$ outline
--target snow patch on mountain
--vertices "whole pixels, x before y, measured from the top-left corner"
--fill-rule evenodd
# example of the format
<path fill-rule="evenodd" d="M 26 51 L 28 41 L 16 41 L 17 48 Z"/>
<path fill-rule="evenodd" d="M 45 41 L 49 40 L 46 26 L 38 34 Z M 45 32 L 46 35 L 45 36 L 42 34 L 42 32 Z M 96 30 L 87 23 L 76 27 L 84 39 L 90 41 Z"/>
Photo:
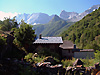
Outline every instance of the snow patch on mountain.
<path fill-rule="evenodd" d="M 21 22 L 22 18 L 26 23 L 34 25 L 37 24 L 44 24 L 49 22 L 54 16 L 55 15 L 50 16 L 47 14 L 43 13 L 39 13 L 27 14 L 23 13 L 25 14 L 19 14 L 16 16 L 16 20 L 19 22 Z"/>
<path fill-rule="evenodd" d="M 73 17 L 78 15 L 78 13 L 74 12 L 66 12 L 65 10 L 61 10 L 63 11 L 60 13 L 60 18 L 65 19 L 63 20 L 67 20 L 73 18 Z"/>
<path fill-rule="evenodd" d="M 82 13 L 70 12 L 66 12 L 64 9 L 60 14 L 60 18 L 65 19 L 63 20 L 68 20 L 72 22 L 75 22 L 80 20 L 85 16 L 90 13 L 94 11 L 100 7 L 100 3 L 99 5 L 95 5 L 91 7 L 87 10 Z"/>
<path fill-rule="evenodd" d="M 21 22 L 22 18 L 26 23 L 34 25 L 39 24 L 45 24 L 49 22 L 54 16 L 54 15 L 49 16 L 48 14 L 42 13 L 35 13 L 29 14 L 23 13 L 25 14 L 19 14 L 16 16 L 16 20 L 19 22 Z M 100 5 L 95 5 L 91 7 L 87 10 L 82 13 L 72 12 L 67 12 L 64 10 L 62 10 L 59 16 L 61 18 L 68 21 L 75 22 L 80 20 L 85 16 L 90 13 L 94 11 L 100 7 Z"/>

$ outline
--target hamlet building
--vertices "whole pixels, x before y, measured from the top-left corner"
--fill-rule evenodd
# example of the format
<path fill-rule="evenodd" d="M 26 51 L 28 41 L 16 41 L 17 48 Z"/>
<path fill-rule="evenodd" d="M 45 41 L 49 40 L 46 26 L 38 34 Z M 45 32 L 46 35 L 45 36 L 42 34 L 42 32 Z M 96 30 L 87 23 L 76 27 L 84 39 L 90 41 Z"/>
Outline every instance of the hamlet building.
<path fill-rule="evenodd" d="M 50 51 L 58 53 L 60 56 L 62 54 L 59 46 L 62 44 L 63 44 L 62 37 L 42 37 L 42 36 L 41 34 L 37 40 L 34 41 L 36 42 L 33 42 L 33 43 L 36 48 L 36 50 L 44 48 L 51 50 Z"/>
<path fill-rule="evenodd" d="M 77 44 L 72 44 L 74 43 L 68 40 L 64 40 L 63 42 L 64 43 L 60 45 L 60 46 L 62 53 L 62 57 L 69 59 L 73 58 L 71 57 L 78 58 L 88 58 L 86 57 L 90 58 L 93 58 L 94 56 L 94 49 L 80 49 L 75 45 Z"/>
<path fill-rule="evenodd" d="M 70 58 L 74 57 L 74 53 L 76 50 L 79 51 L 78 46 L 77 48 L 75 44 L 73 44 L 73 42 L 66 40 L 65 40 L 62 42 L 64 43 L 59 46 L 61 49 L 62 53 L 62 57 L 69 59 L 72 59 Z"/>
<path fill-rule="evenodd" d="M 66 40 L 64 40 L 63 42 L 62 37 L 42 37 L 42 36 L 41 34 L 37 40 L 34 41 L 36 42 L 33 42 L 34 46 L 36 49 L 37 50 L 39 50 L 45 48 L 50 50 L 50 51 L 58 53 L 61 57 L 69 59 L 72 59 L 72 57 L 77 58 L 87 58 L 85 57 L 93 58 L 94 56 L 94 50 L 92 49 L 80 49 L 74 44 L 73 43 L 73 42 Z"/>

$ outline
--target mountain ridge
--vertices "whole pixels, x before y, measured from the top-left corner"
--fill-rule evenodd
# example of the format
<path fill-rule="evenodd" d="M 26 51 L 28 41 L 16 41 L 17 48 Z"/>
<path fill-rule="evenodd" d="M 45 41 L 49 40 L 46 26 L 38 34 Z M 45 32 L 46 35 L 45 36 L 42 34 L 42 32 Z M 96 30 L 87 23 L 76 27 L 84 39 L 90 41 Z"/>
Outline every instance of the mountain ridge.
<path fill-rule="evenodd" d="M 63 31 L 65 30 L 71 25 L 75 23 L 71 22 L 70 23 L 60 18 L 60 17 L 56 15 L 51 19 L 53 20 L 51 20 L 46 24 L 41 24 L 35 25 L 33 26 L 36 32 L 37 36 L 40 34 L 42 34 L 44 36 L 57 36 L 58 35 Z"/>
<path fill-rule="evenodd" d="M 49 16 L 48 14 L 44 13 L 35 13 L 29 14 L 23 13 L 25 14 L 19 14 L 16 16 L 16 20 L 19 22 L 21 22 L 22 18 L 26 23 L 34 25 L 39 24 L 45 24 L 49 22 L 54 16 L 54 15 Z M 81 13 L 73 12 L 67 12 L 64 10 L 62 10 L 59 16 L 61 18 L 64 20 L 66 20 L 72 22 L 76 22 L 80 20 L 85 16 L 90 13 L 94 11 L 100 7 L 100 4 L 96 5 L 94 5 L 88 9 Z"/>
<path fill-rule="evenodd" d="M 89 14 L 94 11 L 100 7 L 100 4 L 96 5 L 94 5 L 88 9 L 84 11 L 84 12 L 79 14 L 77 17 L 78 20 L 75 20 L 78 21 L 82 19 L 82 18 L 88 14 Z M 78 18 L 79 18 L 80 19 L 78 19 Z"/>
<path fill-rule="evenodd" d="M 97 50 L 95 49 L 100 49 L 100 8 L 87 15 L 81 20 L 77 22 L 68 28 L 68 30 L 64 31 L 61 35 L 63 38 L 64 39 L 73 41 L 76 45 L 77 44 L 78 47 L 88 49 L 92 49 Z"/>
<path fill-rule="evenodd" d="M 23 13 L 25 14 L 19 14 L 16 16 L 16 20 L 19 22 L 21 22 L 22 18 L 26 23 L 34 25 L 35 24 L 44 24 L 49 22 L 54 16 L 54 15 L 49 16 L 48 14 L 42 13 L 35 13 L 29 14 Z"/>

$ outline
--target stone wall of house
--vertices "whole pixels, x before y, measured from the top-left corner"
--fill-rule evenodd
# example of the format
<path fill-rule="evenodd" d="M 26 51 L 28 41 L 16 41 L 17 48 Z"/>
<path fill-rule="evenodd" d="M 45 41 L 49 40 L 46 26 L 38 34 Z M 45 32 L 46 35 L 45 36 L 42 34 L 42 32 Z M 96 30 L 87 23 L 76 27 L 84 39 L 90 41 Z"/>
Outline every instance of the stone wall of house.
<path fill-rule="evenodd" d="M 62 55 L 63 57 L 72 58 L 74 54 L 73 54 L 72 50 L 68 49 L 70 50 L 62 50 Z"/>
<path fill-rule="evenodd" d="M 74 58 L 85 58 L 89 57 L 90 58 L 94 58 L 94 52 L 88 52 L 90 51 L 86 52 L 74 52 Z"/>
<path fill-rule="evenodd" d="M 61 57 L 62 50 L 61 52 L 61 49 L 59 48 L 59 44 L 34 44 L 33 47 L 34 47 L 36 52 L 41 51 L 39 50 L 47 49 L 51 51 L 52 52 L 58 53 Z"/>

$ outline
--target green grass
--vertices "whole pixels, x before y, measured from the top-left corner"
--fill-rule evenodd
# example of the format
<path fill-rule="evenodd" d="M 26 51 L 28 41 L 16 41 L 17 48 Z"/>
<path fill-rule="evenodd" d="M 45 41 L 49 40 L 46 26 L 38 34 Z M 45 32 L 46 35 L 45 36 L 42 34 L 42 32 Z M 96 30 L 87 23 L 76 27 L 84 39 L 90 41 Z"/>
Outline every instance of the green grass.
<path fill-rule="evenodd" d="M 80 59 L 83 63 L 84 68 L 85 67 L 94 66 L 95 62 L 96 63 L 98 62 L 94 59 L 90 58 L 91 59 L 87 58 L 85 59 Z M 73 62 L 74 63 L 76 59 L 74 58 L 71 59 L 73 60 L 66 60 L 68 59 L 60 61 L 62 62 L 64 68 L 65 68 L 69 66 L 73 66 Z"/>

